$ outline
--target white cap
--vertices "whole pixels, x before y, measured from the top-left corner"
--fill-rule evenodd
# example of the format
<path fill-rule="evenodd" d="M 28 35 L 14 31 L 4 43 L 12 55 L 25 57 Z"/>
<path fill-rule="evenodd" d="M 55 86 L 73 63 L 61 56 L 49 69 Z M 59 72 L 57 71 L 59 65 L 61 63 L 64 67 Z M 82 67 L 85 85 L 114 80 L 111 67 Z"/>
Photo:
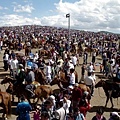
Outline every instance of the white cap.
<path fill-rule="evenodd" d="M 21 67 L 23 67 L 23 65 L 21 64 L 18 65 Z"/>
<path fill-rule="evenodd" d="M 120 117 L 120 114 L 119 116 L 118 112 L 112 112 L 111 114 L 112 116 L 116 116 Z"/>
<path fill-rule="evenodd" d="M 69 85 L 68 88 L 73 89 L 73 86 L 71 85 Z"/>

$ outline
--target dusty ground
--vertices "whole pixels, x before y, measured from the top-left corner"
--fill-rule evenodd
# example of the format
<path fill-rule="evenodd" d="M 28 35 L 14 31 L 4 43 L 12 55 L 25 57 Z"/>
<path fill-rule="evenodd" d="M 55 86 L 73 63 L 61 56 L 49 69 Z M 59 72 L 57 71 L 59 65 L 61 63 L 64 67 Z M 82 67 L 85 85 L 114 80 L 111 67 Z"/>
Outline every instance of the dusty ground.
<path fill-rule="evenodd" d="M 90 111 L 87 113 L 86 120 L 91 120 L 91 118 L 95 115 L 96 109 L 97 109 L 101 106 L 102 108 L 105 104 L 105 102 L 106 98 L 102 89 L 101 87 L 98 91 L 98 89 L 95 89 L 94 93 L 94 97 L 92 97 L 91 102 L 92 107 Z M 110 101 L 108 104 L 107 108 L 104 109 L 105 113 L 104 111 L 104 115 L 108 120 L 110 112 L 112 111 L 116 111 L 120 112 L 119 107 L 120 109 L 120 100 L 118 99 L 118 104 L 116 99 L 114 99 L 114 100 L 114 107 L 115 105 L 114 109 L 109 108 L 111 107 Z M 2 60 L 3 54 L 3 50 L 0 55 L 0 80 L 4 78 L 7 75 L 9 75 L 9 72 L 5 72 L 3 69 L 3 64 Z M 11 118 L 8 119 L 10 120 L 15 120 L 16 118 L 15 111 L 17 103 L 17 99 L 15 99 L 15 103 L 12 104 L 12 114 Z M 102 75 L 103 74 L 99 73 L 99 66 L 96 66 L 96 71 L 97 81 L 95 82 L 99 81 L 99 77 L 102 77 Z M 81 71 L 81 66 L 77 66 L 76 69 L 79 75 L 79 80 L 81 76 L 80 77 Z M 101 62 L 100 56 L 98 56 L 96 61 L 97 63 Z M 1 91 L 5 91 L 5 86 L 1 85 L 0 84 L 0 88 L 3 90 Z M 0 106 L 0 120 L 2 119 L 1 117 L 2 113 L 2 109 Z M 82 65 L 83 58 L 80 58 L 80 62 Z M 89 62 L 91 61 L 91 57 L 90 56 L 88 60 Z M 57 88 L 57 86 L 52 86 L 53 89 Z M 34 49 L 33 52 L 35 51 Z M 33 119 L 32 117 L 31 120 Z"/>

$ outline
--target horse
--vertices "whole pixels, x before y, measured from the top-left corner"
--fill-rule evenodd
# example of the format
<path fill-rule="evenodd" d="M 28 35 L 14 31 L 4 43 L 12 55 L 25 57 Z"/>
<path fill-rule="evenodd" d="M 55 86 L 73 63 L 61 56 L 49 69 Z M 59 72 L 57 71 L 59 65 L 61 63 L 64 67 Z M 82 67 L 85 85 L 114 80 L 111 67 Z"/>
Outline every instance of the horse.
<path fill-rule="evenodd" d="M 60 89 L 68 88 L 69 84 L 69 81 L 65 81 L 61 79 L 56 76 L 55 76 L 54 80 L 50 83 L 50 85 L 54 85 L 57 84 L 58 85 Z M 90 93 L 91 92 L 90 88 L 83 83 L 79 83 L 79 86 L 77 87 L 81 88 L 81 89 L 83 92 L 86 91 Z"/>
<path fill-rule="evenodd" d="M 4 110 L 2 115 L 2 119 L 3 118 L 7 119 L 10 115 L 11 117 L 11 97 L 9 93 L 5 92 L 2 92 L 0 89 L 0 106 L 3 107 L 3 111 Z"/>
<path fill-rule="evenodd" d="M 26 84 L 19 85 L 15 86 L 17 85 L 14 85 L 15 80 L 14 80 L 11 78 L 6 76 L 4 80 L 1 81 L 1 84 L 11 83 L 10 84 L 8 87 L 7 91 L 11 93 L 12 93 L 12 98 L 15 98 L 13 96 L 14 94 L 18 96 L 18 100 L 19 102 L 19 97 L 20 99 L 21 95 L 24 95 L 26 99 L 27 99 L 30 104 L 31 104 L 30 98 L 31 99 L 35 100 L 36 97 L 38 102 L 40 98 L 42 101 L 43 97 L 45 100 L 51 93 L 52 95 L 52 89 L 51 88 L 44 85 L 41 86 L 37 81 L 33 81 L 35 82 L 31 83 L 35 85 L 34 91 L 35 95 L 32 99 L 30 96 L 29 90 L 28 92 L 25 88 L 26 86 Z M 32 102 L 37 104 L 37 102 L 34 101 Z"/>
<path fill-rule="evenodd" d="M 27 86 L 23 84 L 21 85 L 15 85 L 13 84 L 17 81 L 12 79 L 14 78 L 12 78 L 7 76 L 1 81 L 1 84 L 5 84 L 9 83 L 8 88 L 7 87 L 6 92 L 10 93 L 11 95 L 12 93 L 12 102 L 14 102 L 14 96 L 15 94 L 18 98 L 18 103 L 20 100 L 21 95 L 24 95 L 27 99 L 29 94 L 25 89 L 25 86 Z M 30 103 L 29 99 L 28 100 Z"/>
<path fill-rule="evenodd" d="M 97 84 L 96 82 L 95 88 L 97 88 L 102 87 L 104 91 L 107 98 L 106 101 L 105 107 L 107 107 L 107 104 L 110 98 L 111 104 L 112 105 L 111 108 L 113 108 L 114 107 L 112 98 L 116 98 L 120 97 L 120 91 L 119 93 L 120 87 L 119 89 L 119 84 L 116 83 L 112 81 L 108 80 L 104 81 L 105 80 L 100 80 Z"/>
<path fill-rule="evenodd" d="M 34 71 L 35 75 L 35 81 L 39 82 L 42 86 L 43 85 L 47 84 L 44 72 L 42 70 L 38 69 L 37 69 Z"/>
<path fill-rule="evenodd" d="M 66 87 L 67 89 L 69 82 L 69 76 L 66 76 L 65 72 L 63 70 L 59 70 L 58 74 L 53 78 L 55 79 L 51 82 L 51 86 L 53 84 L 57 84 L 56 83 L 56 81 L 60 81 L 65 89 Z M 75 77 L 75 82 L 78 83 L 78 75 L 76 71 L 74 71 Z M 59 87 L 60 87 L 60 86 L 59 85 Z M 54 82 L 55 82 L 55 83 L 54 83 Z"/>
<path fill-rule="evenodd" d="M 43 99 L 47 99 L 49 96 L 53 94 L 53 91 L 51 87 L 49 86 L 43 85 L 41 85 L 37 87 L 34 92 L 35 93 L 35 97 L 37 97 L 38 98 L 36 102 L 36 105 L 38 103 L 39 99 L 43 102 Z"/>

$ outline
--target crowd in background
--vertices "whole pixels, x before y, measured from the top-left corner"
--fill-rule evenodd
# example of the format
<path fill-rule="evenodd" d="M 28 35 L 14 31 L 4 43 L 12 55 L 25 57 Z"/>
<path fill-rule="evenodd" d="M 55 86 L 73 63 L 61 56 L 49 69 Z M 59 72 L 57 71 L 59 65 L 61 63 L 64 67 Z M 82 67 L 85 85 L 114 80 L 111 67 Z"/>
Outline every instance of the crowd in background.
<path fill-rule="evenodd" d="M 74 30 L 70 30 L 70 38 L 68 38 L 68 30 L 63 28 L 50 27 L 46 26 L 33 26 L 28 26 L 6 27 L 0 28 L 0 47 L 2 51 L 4 45 L 5 47 L 4 55 L 3 57 L 4 67 L 5 71 L 10 71 L 10 76 L 16 80 L 15 85 L 21 85 L 25 80 L 25 84 L 27 82 L 28 86 L 25 88 L 30 91 L 32 97 L 34 97 L 34 91 L 30 89 L 34 86 L 30 86 L 33 81 L 35 80 L 35 76 L 34 71 L 39 68 L 44 74 L 46 79 L 46 83 L 49 84 L 53 81 L 56 75 L 60 70 L 64 70 L 65 76 L 69 77 L 69 86 L 63 90 L 56 96 L 52 95 L 46 100 L 45 100 L 40 109 L 37 105 L 35 111 L 30 112 L 34 114 L 34 120 L 56 120 L 54 119 L 63 120 L 85 120 L 87 112 L 91 107 L 90 101 L 94 95 L 94 87 L 96 83 L 96 77 L 95 73 L 97 64 L 100 68 L 99 72 L 106 76 L 106 78 L 117 77 L 116 81 L 120 81 L 120 65 L 119 40 L 119 36 L 115 34 L 102 32 L 97 32 L 99 33 L 84 31 Z M 32 109 L 31 105 L 25 101 L 24 97 L 21 98 L 21 103 L 18 103 L 17 109 L 17 113 L 19 114 L 18 120 L 24 120 L 22 119 L 29 120 L 30 118 L 29 113 Z M 106 120 L 103 114 L 103 110 L 101 108 L 96 111 L 96 115 L 91 120 Z M 27 56 L 23 55 L 16 55 L 15 51 L 16 50 L 20 51 L 24 49 L 24 45 L 31 48 L 31 50 Z M 86 91 L 83 92 L 78 86 L 78 83 L 82 83 L 81 82 L 90 88 L 90 94 Z M 77 66 L 81 68 L 81 78 L 76 82 L 75 70 Z M 111 112 L 109 120 L 119 120 L 119 116 L 117 112 Z M 47 61 L 43 53 L 41 55 L 41 50 L 50 51 L 47 55 Z M 100 63 L 96 63 L 96 56 L 100 56 L 102 59 Z M 11 46 L 13 42 L 16 45 L 15 50 Z M 32 52 L 32 47 L 37 49 L 35 53 Z M 88 62 L 89 54 L 91 57 L 91 63 Z M 38 45 L 34 46 L 36 42 Z M 90 49 L 90 54 L 88 53 Z"/>

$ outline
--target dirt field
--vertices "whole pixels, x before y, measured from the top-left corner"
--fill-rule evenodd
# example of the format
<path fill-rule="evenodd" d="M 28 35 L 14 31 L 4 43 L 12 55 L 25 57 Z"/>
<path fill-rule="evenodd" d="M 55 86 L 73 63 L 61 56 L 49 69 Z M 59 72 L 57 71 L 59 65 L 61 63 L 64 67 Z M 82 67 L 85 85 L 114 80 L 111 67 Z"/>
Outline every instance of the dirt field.
<path fill-rule="evenodd" d="M 91 109 L 87 114 L 86 120 L 91 120 L 91 119 L 95 114 L 96 110 L 101 106 L 102 108 L 105 104 L 106 98 L 104 93 L 102 89 L 103 88 L 98 89 L 100 90 L 96 89 L 95 88 L 94 95 L 91 100 L 92 109 L 91 107 Z M 116 111 L 120 112 L 119 107 L 120 109 L 120 102 L 119 98 L 117 103 L 117 99 L 114 99 L 114 109 L 109 108 L 111 107 L 110 101 L 108 104 L 107 108 L 104 109 L 105 113 L 104 111 L 104 115 L 108 120 L 110 112 L 112 111 Z M 3 58 L 3 50 L 0 55 L 0 80 L 1 80 L 7 75 L 9 75 L 9 72 L 4 72 L 3 67 L 2 56 Z M 15 99 L 15 103 L 13 104 L 12 105 L 12 114 L 11 118 L 8 119 L 10 120 L 15 120 L 16 118 L 15 112 L 17 103 L 17 99 Z M 96 70 L 95 72 L 97 73 L 95 73 L 97 77 L 97 81 L 95 82 L 99 81 L 99 77 L 103 77 L 104 76 L 100 73 L 99 72 L 99 66 L 96 66 Z M 79 75 L 79 79 L 81 78 L 80 73 L 81 75 L 81 66 L 77 66 L 76 69 Z M 5 87 L 4 85 L 0 85 L 1 90 L 4 91 L 5 91 Z M 99 56 L 98 56 L 96 61 L 97 63 L 101 62 L 101 60 Z M 2 109 L 0 106 L 0 120 L 2 120 L 1 116 L 2 114 Z M 80 61 L 81 65 L 83 60 L 83 59 L 81 56 Z M 91 61 L 91 57 L 90 56 L 88 60 L 89 62 Z M 57 88 L 57 86 L 52 86 L 53 89 Z M 35 52 L 35 50 L 32 51 Z M 32 120 L 32 118 L 30 119 Z"/>

